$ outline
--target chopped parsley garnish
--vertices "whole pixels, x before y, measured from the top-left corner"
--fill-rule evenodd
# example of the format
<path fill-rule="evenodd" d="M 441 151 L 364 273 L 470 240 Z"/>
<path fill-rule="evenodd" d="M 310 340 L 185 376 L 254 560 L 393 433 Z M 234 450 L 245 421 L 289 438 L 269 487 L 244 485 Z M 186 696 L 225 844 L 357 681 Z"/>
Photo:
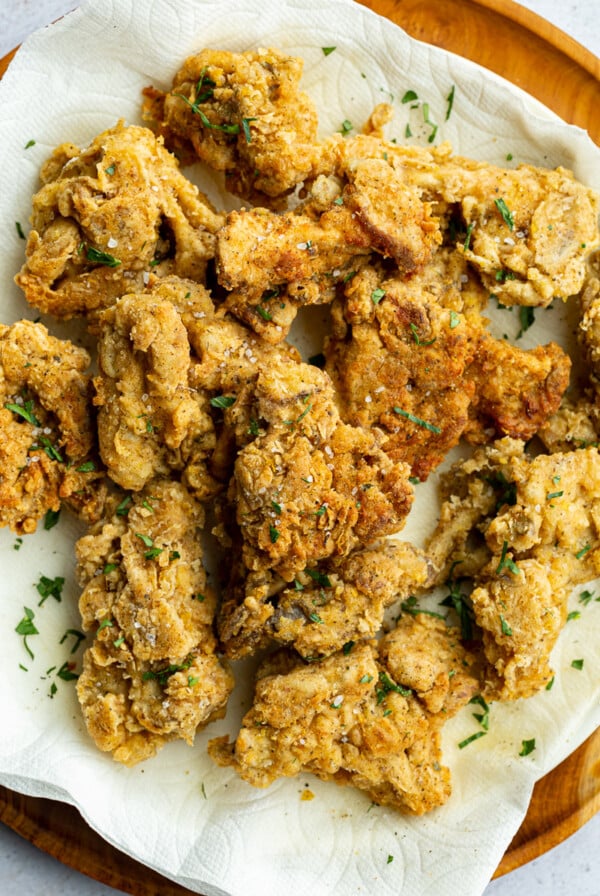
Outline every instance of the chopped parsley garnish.
<path fill-rule="evenodd" d="M 336 46 L 333 46 L 329 47 L 323 47 L 321 48 L 324 55 L 327 56 L 334 52 L 337 48 Z"/>
<path fill-rule="evenodd" d="M 109 620 L 108 618 L 101 621 L 98 627 L 98 632 L 107 627 L 112 627 L 114 626 L 114 622 L 110 619 Z"/>
<path fill-rule="evenodd" d="M 8 410 L 21 417 L 33 426 L 38 427 L 41 425 L 33 412 L 33 400 L 27 400 L 21 405 L 9 402 L 5 402 L 4 407 Z"/>
<path fill-rule="evenodd" d="M 76 469 L 77 472 L 83 472 L 85 473 L 90 472 L 94 472 L 96 469 L 95 463 L 92 461 L 87 461 L 82 464 L 78 467 Z"/>
<path fill-rule="evenodd" d="M 495 277 L 496 282 L 503 283 L 507 280 L 513 280 L 517 278 L 514 272 L 501 269 L 496 272 Z"/>
<path fill-rule="evenodd" d="M 271 525 L 269 529 L 270 540 L 272 544 L 275 544 L 278 540 L 281 534 L 279 530 L 275 527 Z"/>
<path fill-rule="evenodd" d="M 584 666 L 584 659 L 576 659 L 571 662 L 571 666 L 575 669 L 580 670 L 582 670 Z"/>
<path fill-rule="evenodd" d="M 236 401 L 236 396 L 218 395 L 210 399 L 210 404 L 212 407 L 224 409 L 231 407 Z"/>
<path fill-rule="evenodd" d="M 359 683 L 363 684 L 365 683 L 369 683 L 373 680 L 373 676 L 369 674 L 364 674 L 359 681 Z"/>
<path fill-rule="evenodd" d="M 256 312 L 266 321 L 272 321 L 272 314 L 261 305 L 259 304 L 255 306 Z"/>
<path fill-rule="evenodd" d="M 455 85 L 453 85 L 447 97 L 447 108 L 446 112 L 445 121 L 449 119 L 452 111 L 455 97 Z"/>
<path fill-rule="evenodd" d="M 591 545 L 588 543 L 579 551 L 575 554 L 575 558 L 578 559 L 582 559 L 591 549 Z"/>
<path fill-rule="evenodd" d="M 388 854 L 387 858 L 386 863 L 389 864 L 394 861 L 394 856 L 390 854 Z"/>
<path fill-rule="evenodd" d="M 463 749 L 470 744 L 480 738 L 486 735 L 487 732 L 484 730 L 476 732 L 469 737 L 458 743 L 458 749 Z"/>
<path fill-rule="evenodd" d="M 536 743 L 535 738 L 531 739 L 524 739 L 522 742 L 522 746 L 520 751 L 519 756 L 523 757 L 529 755 L 534 751 L 536 747 Z"/>
<path fill-rule="evenodd" d="M 72 629 L 68 629 L 63 635 L 59 643 L 61 644 L 70 636 L 74 637 L 75 641 L 73 646 L 71 649 L 71 654 L 75 653 L 79 647 L 82 641 L 84 641 L 86 637 L 84 633 L 78 630 Z"/>
<path fill-rule="evenodd" d="M 56 674 L 61 680 L 68 681 L 76 680 L 79 676 L 71 670 L 74 668 L 74 664 L 70 664 L 69 662 L 65 661 Z"/>
<path fill-rule="evenodd" d="M 444 615 L 418 606 L 418 602 L 416 596 L 411 596 L 401 603 L 401 611 L 404 613 L 415 616 L 420 614 L 427 615 L 437 618 L 443 619 L 447 618 Z"/>
<path fill-rule="evenodd" d="M 41 597 L 38 606 L 42 605 L 48 597 L 52 596 L 57 602 L 61 602 L 62 596 L 62 589 L 65 581 L 64 577 L 58 576 L 52 579 L 42 574 L 36 586 L 36 588 Z"/>
<path fill-rule="evenodd" d="M 250 130 L 249 123 L 258 120 L 252 116 L 248 118 L 242 118 L 242 128 L 246 141 L 246 143 L 250 144 L 252 139 Z"/>
<path fill-rule="evenodd" d="M 340 132 L 345 135 L 346 134 L 353 130 L 353 124 L 347 119 L 346 119 L 342 122 Z"/>
<path fill-rule="evenodd" d="M 474 613 L 468 596 L 461 592 L 458 582 L 451 578 L 445 583 L 449 589 L 449 593 L 445 599 L 441 601 L 440 605 L 453 608 L 459 619 L 461 630 L 461 638 L 466 641 L 472 640 L 473 632 Z"/>
<path fill-rule="evenodd" d="M 460 323 L 460 316 L 455 310 L 450 310 L 450 329 L 456 328 Z"/>
<path fill-rule="evenodd" d="M 469 703 L 475 705 L 479 705 L 483 711 L 482 713 L 472 713 L 473 717 L 479 722 L 482 728 L 486 731 L 489 729 L 489 714 L 490 710 L 489 706 L 485 700 L 480 694 L 470 699 Z"/>
<path fill-rule="evenodd" d="M 188 670 L 192 664 L 192 659 L 188 658 L 183 664 L 172 664 L 156 671 L 147 671 L 142 674 L 142 679 L 146 681 L 149 680 L 157 680 L 160 685 L 164 686 L 170 677 L 177 672 L 181 671 Z"/>
<path fill-rule="evenodd" d="M 260 432 L 259 424 L 257 420 L 251 417 L 248 429 L 248 434 L 255 436 L 258 436 Z"/>
<path fill-rule="evenodd" d="M 272 508 L 278 515 L 282 513 L 282 509 L 281 505 L 277 502 L 273 500 L 271 502 L 271 506 Z"/>
<path fill-rule="evenodd" d="M 425 341 L 421 339 L 419 334 L 418 329 L 415 324 L 411 322 L 409 326 L 411 330 L 413 338 L 417 346 L 428 346 L 432 344 L 436 341 L 435 337 L 429 340 Z"/>
<path fill-rule="evenodd" d="M 304 572 L 318 584 L 325 588 L 331 587 L 331 582 L 328 576 L 320 571 L 316 569 L 305 568 Z"/>
<path fill-rule="evenodd" d="M 109 563 L 104 566 L 102 571 L 104 575 L 108 575 L 114 571 L 118 568 L 118 564 L 114 563 Z"/>
<path fill-rule="evenodd" d="M 554 492 L 551 492 L 547 493 L 546 498 L 547 501 L 549 501 L 559 497 L 562 497 L 564 495 L 564 491 L 558 491 Z"/>
<path fill-rule="evenodd" d="M 89 245 L 86 250 L 86 256 L 89 261 L 93 263 L 102 264 L 109 267 L 117 267 L 121 265 L 121 261 L 112 255 L 108 253 L 99 250 Z"/>
<path fill-rule="evenodd" d="M 130 507 L 132 503 L 132 497 L 128 495 L 120 502 L 116 509 L 116 516 L 125 516 L 128 514 Z"/>
<path fill-rule="evenodd" d="M 342 650 L 343 654 L 346 656 L 350 654 L 355 644 L 355 642 L 351 640 L 350 640 L 343 645 Z"/>
<path fill-rule="evenodd" d="M 515 506 L 517 499 L 517 486 L 515 482 L 508 481 L 502 471 L 496 471 L 493 475 L 484 477 L 486 482 L 493 487 L 497 494 L 496 513 L 503 505 Z"/>
<path fill-rule="evenodd" d="M 410 696 L 412 694 L 412 690 L 403 687 L 393 682 L 387 673 L 383 671 L 379 673 L 379 683 L 376 689 L 377 701 L 377 705 L 382 703 L 390 692 L 394 692 L 406 697 Z"/>
<path fill-rule="evenodd" d="M 550 691 L 553 687 L 555 680 L 555 676 L 552 676 L 552 677 L 548 682 L 545 687 L 545 690 Z"/>
<path fill-rule="evenodd" d="M 376 288 L 371 294 L 371 297 L 373 304 L 377 305 L 384 297 L 386 295 L 386 291 L 380 288 Z"/>
<path fill-rule="evenodd" d="M 58 523 L 60 515 L 60 509 L 58 510 L 49 509 L 46 513 L 44 517 L 44 521 L 43 526 L 46 531 L 51 529 Z"/>
<path fill-rule="evenodd" d="M 36 145 L 36 141 L 33 139 L 29 139 L 31 140 L 28 140 L 24 147 L 26 149 L 30 148 L 35 145 Z"/>
<path fill-rule="evenodd" d="M 35 614 L 30 608 L 24 606 L 24 615 L 22 619 L 15 628 L 16 633 L 22 636 L 24 646 L 31 659 L 34 659 L 34 655 L 29 646 L 27 640 L 28 637 L 39 633 L 33 621 Z"/>
<path fill-rule="evenodd" d="M 473 222 L 468 225 L 465 238 L 463 245 L 463 248 L 465 252 L 469 250 L 471 237 L 475 225 Z"/>
<path fill-rule="evenodd" d="M 114 175 L 116 168 L 115 164 L 113 163 L 105 169 L 105 173 L 109 175 L 110 176 Z"/>
<path fill-rule="evenodd" d="M 594 596 L 594 592 L 592 592 L 586 589 L 580 593 L 579 597 L 579 601 L 585 606 L 590 603 Z"/>
<path fill-rule="evenodd" d="M 145 546 L 149 548 L 153 547 L 154 543 L 151 537 L 141 533 L 135 533 L 136 537 L 137 537 L 142 541 Z"/>
<path fill-rule="evenodd" d="M 408 139 L 412 137 L 412 131 L 410 126 L 411 125 L 407 123 L 405 127 L 405 138 Z"/>
<path fill-rule="evenodd" d="M 508 569 L 512 574 L 519 574 L 520 571 L 513 559 L 507 556 L 508 546 L 508 542 L 505 540 L 503 544 L 500 561 L 496 570 L 496 574 L 499 575 L 504 569 Z"/>
<path fill-rule="evenodd" d="M 519 315 L 520 329 L 516 338 L 520 338 L 532 325 L 535 319 L 535 311 L 533 307 L 527 306 L 521 306 L 519 309 Z"/>
<path fill-rule="evenodd" d="M 424 428 L 433 433 L 437 434 L 441 433 L 441 429 L 435 425 L 428 422 L 398 407 L 393 407 L 393 412 L 407 419 L 411 422 Z"/>
<path fill-rule="evenodd" d="M 566 622 L 567 620 L 567 622 L 575 620 L 581 617 L 581 612 L 579 611 L 571 611 L 567 616 Z"/>
<path fill-rule="evenodd" d="M 312 612 L 309 616 L 309 619 L 313 622 L 317 624 L 324 624 L 322 619 L 321 618 L 316 612 Z"/>
<path fill-rule="evenodd" d="M 411 90 L 406 91 L 401 100 L 401 103 L 404 104 L 418 100 L 418 96 L 415 91 Z"/>
<path fill-rule="evenodd" d="M 431 121 L 429 114 L 429 104 L 424 102 L 422 107 L 423 115 L 423 119 L 425 123 L 432 128 L 432 132 L 430 134 L 428 138 L 428 142 L 431 143 L 434 141 L 438 130 L 438 125 Z"/>
<path fill-rule="evenodd" d="M 203 111 L 199 107 L 198 103 L 204 101 L 212 96 L 212 90 L 209 96 L 197 96 L 193 102 L 180 93 L 174 95 L 183 100 L 191 108 L 193 113 L 198 115 L 204 127 L 223 132 L 229 135 L 237 135 L 240 131 L 240 125 L 236 123 L 224 124 L 218 124 L 211 122 Z"/>
<path fill-rule="evenodd" d="M 15 224 L 16 230 L 18 235 L 20 239 L 25 240 L 26 238 L 25 234 L 23 230 L 22 226 L 19 221 L 16 221 Z"/>
<path fill-rule="evenodd" d="M 513 634 L 512 628 L 509 625 L 502 614 L 500 614 L 501 630 L 504 635 L 508 636 L 512 636 Z"/>
<path fill-rule="evenodd" d="M 514 229 L 514 217 L 512 213 L 508 208 L 503 198 L 499 198 L 494 200 L 495 204 L 503 219 L 511 231 Z"/>

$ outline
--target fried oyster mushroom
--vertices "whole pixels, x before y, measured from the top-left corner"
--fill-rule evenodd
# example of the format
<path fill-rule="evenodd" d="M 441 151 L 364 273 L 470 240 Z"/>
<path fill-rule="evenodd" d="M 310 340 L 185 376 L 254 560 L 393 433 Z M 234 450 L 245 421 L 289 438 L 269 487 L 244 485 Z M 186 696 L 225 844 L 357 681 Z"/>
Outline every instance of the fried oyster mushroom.
<path fill-rule="evenodd" d="M 98 426 L 100 453 L 111 478 L 124 489 L 140 491 L 152 478 L 177 471 L 198 498 L 203 500 L 215 494 L 222 486 L 209 471 L 209 459 L 217 444 L 207 393 L 192 387 L 190 380 L 192 363 L 190 345 L 180 311 L 187 315 L 212 313 L 212 302 L 203 287 L 177 278 L 166 278 L 164 283 L 159 280 L 151 292 L 127 295 L 98 315 L 94 328 L 99 335 L 98 354 L 100 373 L 94 380 L 96 392 L 94 402 L 99 407 Z"/>
<path fill-rule="evenodd" d="M 94 639 L 84 656 L 83 669 L 77 683 L 77 691 L 88 732 L 100 750 L 112 753 L 115 760 L 130 766 L 151 756 L 168 741 L 180 738 L 191 744 L 198 729 L 223 716 L 234 681 L 228 666 L 218 657 L 212 625 L 217 599 L 205 579 L 199 533 L 204 521 L 204 511 L 181 484 L 158 477 L 138 494 L 113 499 L 105 518 L 77 542 L 78 577 L 83 589 L 80 602 L 83 630 L 92 632 Z"/>
<path fill-rule="evenodd" d="M 175 151 L 182 151 L 186 161 L 196 157 L 216 170 L 225 172 L 227 190 L 233 194 L 265 204 L 287 194 L 310 175 L 320 154 L 317 138 L 317 115 L 310 99 L 298 88 L 304 62 L 275 49 L 259 49 L 238 54 L 222 50 L 205 49 L 187 59 L 174 78 L 171 90 L 165 93 L 154 88 L 145 89 L 144 116 L 164 134 L 167 146 Z"/>
<path fill-rule="evenodd" d="M 600 575 L 600 500 L 597 496 L 600 482 L 600 456 L 595 448 L 529 457 L 521 441 L 506 438 L 485 449 L 478 449 L 472 458 L 454 467 L 445 482 L 445 498 L 437 527 L 425 551 L 439 571 L 438 579 L 472 577 L 473 589 L 466 601 L 482 640 L 481 659 L 484 669 L 483 696 L 492 700 L 511 700 L 530 696 L 545 686 L 553 675 L 548 658 L 567 617 L 567 600 L 573 588 Z"/>
<path fill-rule="evenodd" d="M 235 565 L 217 618 L 220 641 L 226 657 L 238 659 L 268 647 L 273 641 L 291 646 L 306 660 L 332 654 L 354 639 L 367 639 L 375 636 L 382 626 L 385 609 L 416 591 L 426 588 L 432 574 L 432 570 L 424 553 L 408 543 L 389 539 L 371 547 L 358 549 L 346 557 L 309 566 L 297 574 L 291 586 L 270 571 L 250 572 L 239 562 Z"/>
<path fill-rule="evenodd" d="M 392 633 L 382 639 L 378 648 L 374 642 L 360 642 L 317 662 L 307 664 L 287 653 L 268 658 L 259 670 L 253 705 L 244 717 L 241 730 L 232 744 L 226 736 L 209 741 L 209 755 L 221 766 L 232 767 L 242 779 L 256 787 L 267 787 L 277 779 L 309 771 L 322 779 L 353 786 L 365 792 L 377 804 L 388 805 L 404 813 L 420 815 L 444 803 L 450 794 L 450 771 L 441 764 L 440 730 L 446 720 L 477 692 L 478 680 L 469 672 L 474 658 L 459 646 L 456 632 L 439 620 L 408 622 L 422 630 L 422 636 L 395 644 Z M 440 652 L 432 648 L 439 640 L 444 646 Z"/>
<path fill-rule="evenodd" d="M 401 530 L 412 503 L 413 494 L 408 465 L 391 461 L 383 449 L 385 438 L 378 429 L 367 430 L 341 423 L 336 407 L 331 381 L 325 373 L 312 365 L 282 363 L 263 370 L 256 385 L 258 422 L 265 430 L 239 452 L 227 496 L 234 510 L 242 541 L 242 561 L 249 571 L 271 570 L 288 582 L 309 565 L 329 558 L 346 556 L 361 544 L 368 544 Z"/>
<path fill-rule="evenodd" d="M 32 227 L 26 245 L 27 259 L 16 279 L 28 302 L 38 310 L 66 319 L 107 307 L 124 294 L 142 290 L 151 273 L 159 276 L 174 274 L 203 282 L 208 261 L 214 254 L 216 232 L 223 222 L 204 195 L 180 172 L 177 161 L 149 129 L 121 124 L 100 134 L 83 150 L 71 144 L 64 144 L 56 149 L 41 171 L 42 186 L 33 199 Z"/>
<path fill-rule="evenodd" d="M 87 352 L 69 341 L 53 337 L 42 324 L 23 320 L 10 326 L 0 325 L 0 526 L 6 525 L 19 534 L 31 534 L 47 511 L 58 511 L 64 500 L 83 518 L 90 520 L 100 516 L 105 492 L 97 462 L 91 401 L 90 376 L 86 372 L 91 360 Z"/>
<path fill-rule="evenodd" d="M 308 197 L 295 211 L 278 215 L 263 208 L 231 212 L 217 238 L 217 274 L 220 284 L 230 291 L 225 306 L 269 341 L 276 342 L 285 337 L 298 309 L 305 305 L 330 303 L 334 297 L 336 285 L 350 280 L 373 254 L 392 260 L 401 275 L 414 274 L 424 266 L 441 240 L 438 222 L 416 188 L 403 180 L 384 161 L 367 159 L 345 167 L 342 180 L 320 177 L 311 185 Z"/>
<path fill-rule="evenodd" d="M 598 217 L 600 198 L 594 191 L 577 181 L 571 172 L 563 168 L 546 169 L 525 164 L 509 169 L 454 155 L 448 142 L 433 148 L 405 147 L 370 136 L 359 135 L 337 143 L 341 158 L 347 161 L 369 158 L 381 159 L 383 151 L 389 164 L 447 219 L 458 215 L 461 237 L 454 245 L 478 271 L 487 290 L 495 294 L 503 305 L 548 306 L 554 297 L 565 299 L 578 294 L 585 285 L 588 253 L 600 244 Z"/>

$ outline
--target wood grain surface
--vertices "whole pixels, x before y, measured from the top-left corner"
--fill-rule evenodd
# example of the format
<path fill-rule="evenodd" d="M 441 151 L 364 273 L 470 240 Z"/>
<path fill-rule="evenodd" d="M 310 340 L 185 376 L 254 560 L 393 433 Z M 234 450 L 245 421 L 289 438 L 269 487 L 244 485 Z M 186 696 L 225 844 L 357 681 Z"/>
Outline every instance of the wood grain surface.
<path fill-rule="evenodd" d="M 364 5 L 394 21 L 414 37 L 473 60 L 518 85 L 569 122 L 586 129 L 600 146 L 600 59 L 546 21 L 509 0 L 360 0 Z M 73 807 L 49 800 L 27 797 L 0 786 L 0 820 L 42 850 L 95 879 L 133 896 L 184 896 L 191 892 L 145 867 L 108 844 L 88 826 Z M 503 875 L 544 853 L 574 832 L 600 809 L 600 729 L 560 765 L 536 784 L 527 815 L 494 875 Z M 0 78 L 14 55 L 14 52 L 0 61 Z"/>

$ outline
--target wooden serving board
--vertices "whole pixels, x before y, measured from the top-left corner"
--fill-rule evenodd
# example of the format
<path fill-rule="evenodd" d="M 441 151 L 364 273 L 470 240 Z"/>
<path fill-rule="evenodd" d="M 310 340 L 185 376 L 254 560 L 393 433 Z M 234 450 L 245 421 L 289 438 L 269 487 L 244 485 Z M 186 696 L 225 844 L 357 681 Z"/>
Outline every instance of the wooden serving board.
<path fill-rule="evenodd" d="M 600 146 L 600 61 L 594 55 L 545 20 L 509 0 L 360 0 L 364 5 L 394 21 L 414 37 L 473 60 L 518 85 L 569 122 L 586 129 Z M 78 812 L 69 805 L 43 799 L 27 797 L 0 786 L 0 820 L 42 850 L 95 879 L 134 896 L 183 896 L 192 892 L 169 881 L 109 845 L 83 822 Z M 574 753 L 536 784 L 527 815 L 494 875 L 504 874 L 539 856 L 572 834 L 600 809 L 600 728 Z M 14 52 L 0 60 L 0 78 L 6 70 Z"/>

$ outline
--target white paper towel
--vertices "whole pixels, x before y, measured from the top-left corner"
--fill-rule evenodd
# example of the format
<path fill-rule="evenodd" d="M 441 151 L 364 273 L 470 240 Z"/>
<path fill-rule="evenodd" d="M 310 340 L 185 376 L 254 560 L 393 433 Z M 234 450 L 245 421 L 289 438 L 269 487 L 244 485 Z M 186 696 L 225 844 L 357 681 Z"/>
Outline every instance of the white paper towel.
<path fill-rule="evenodd" d="M 82 652 L 70 655 L 73 637 L 59 643 L 66 630 L 79 628 L 72 545 L 79 525 L 64 514 L 57 528 L 17 541 L 11 533 L 0 531 L 0 622 L 6 635 L 0 661 L 3 724 L 0 728 L 0 782 L 21 792 L 65 800 L 77 806 L 91 825 L 117 847 L 196 892 L 234 896 L 364 894 L 379 896 L 474 896 L 482 892 L 525 813 L 534 781 L 572 751 L 600 722 L 600 602 L 580 606 L 581 618 L 569 623 L 554 654 L 556 681 L 553 690 L 516 704 L 491 707 L 489 734 L 460 751 L 456 744 L 478 728 L 468 708 L 450 723 L 444 733 L 445 759 L 452 769 L 454 790 L 449 803 L 425 818 L 407 818 L 373 805 L 363 794 L 305 777 L 279 782 L 266 791 L 256 790 L 211 763 L 204 751 L 207 739 L 227 731 L 235 735 L 246 696 L 235 694 L 227 718 L 199 736 L 194 748 L 172 743 L 151 761 L 131 770 L 119 766 L 92 746 L 81 722 L 73 685 L 56 677 L 56 669 Z M 229 0 L 93 0 L 55 25 L 28 39 L 0 85 L 0 205 L 3 225 L 0 229 L 1 321 L 33 316 L 11 279 L 22 264 L 24 247 L 14 223 L 26 229 L 40 164 L 57 144 L 68 140 L 83 146 L 118 119 L 139 123 L 140 89 L 148 84 L 166 87 L 185 56 L 207 45 L 241 51 L 257 46 L 276 46 L 305 58 L 304 87 L 319 107 L 321 133 L 338 130 L 345 118 L 360 126 L 375 103 L 393 98 L 398 115 L 390 133 L 402 140 L 409 114 L 415 142 L 426 142 L 431 129 L 400 100 L 408 88 L 429 104 L 430 118 L 441 125 L 435 142 L 448 138 L 458 152 L 502 164 L 510 153 L 514 161 L 571 167 L 581 180 L 600 190 L 600 152 L 582 132 L 561 123 L 547 110 L 497 77 L 457 57 L 413 41 L 393 25 L 348 0 Z M 418 538 L 435 516 L 434 482 L 421 486 L 407 533 Z M 520 343 L 526 347 L 567 333 L 560 313 L 537 321 Z M 29 639 L 36 659 L 31 660 L 14 630 L 26 607 L 34 609 L 39 634 Z M 35 585 L 41 574 L 66 578 L 61 603 L 49 597 L 40 608 Z M 523 740 L 536 738 L 536 750 L 526 758 L 518 757 Z M 200 185 L 220 204 L 223 192 L 199 179 Z M 450 120 L 444 121 L 451 87 L 456 93 Z M 307 781 L 316 799 L 300 800 Z M 570 661 L 583 658 L 580 672 Z M 337 47 L 326 57 L 322 47 Z"/>

